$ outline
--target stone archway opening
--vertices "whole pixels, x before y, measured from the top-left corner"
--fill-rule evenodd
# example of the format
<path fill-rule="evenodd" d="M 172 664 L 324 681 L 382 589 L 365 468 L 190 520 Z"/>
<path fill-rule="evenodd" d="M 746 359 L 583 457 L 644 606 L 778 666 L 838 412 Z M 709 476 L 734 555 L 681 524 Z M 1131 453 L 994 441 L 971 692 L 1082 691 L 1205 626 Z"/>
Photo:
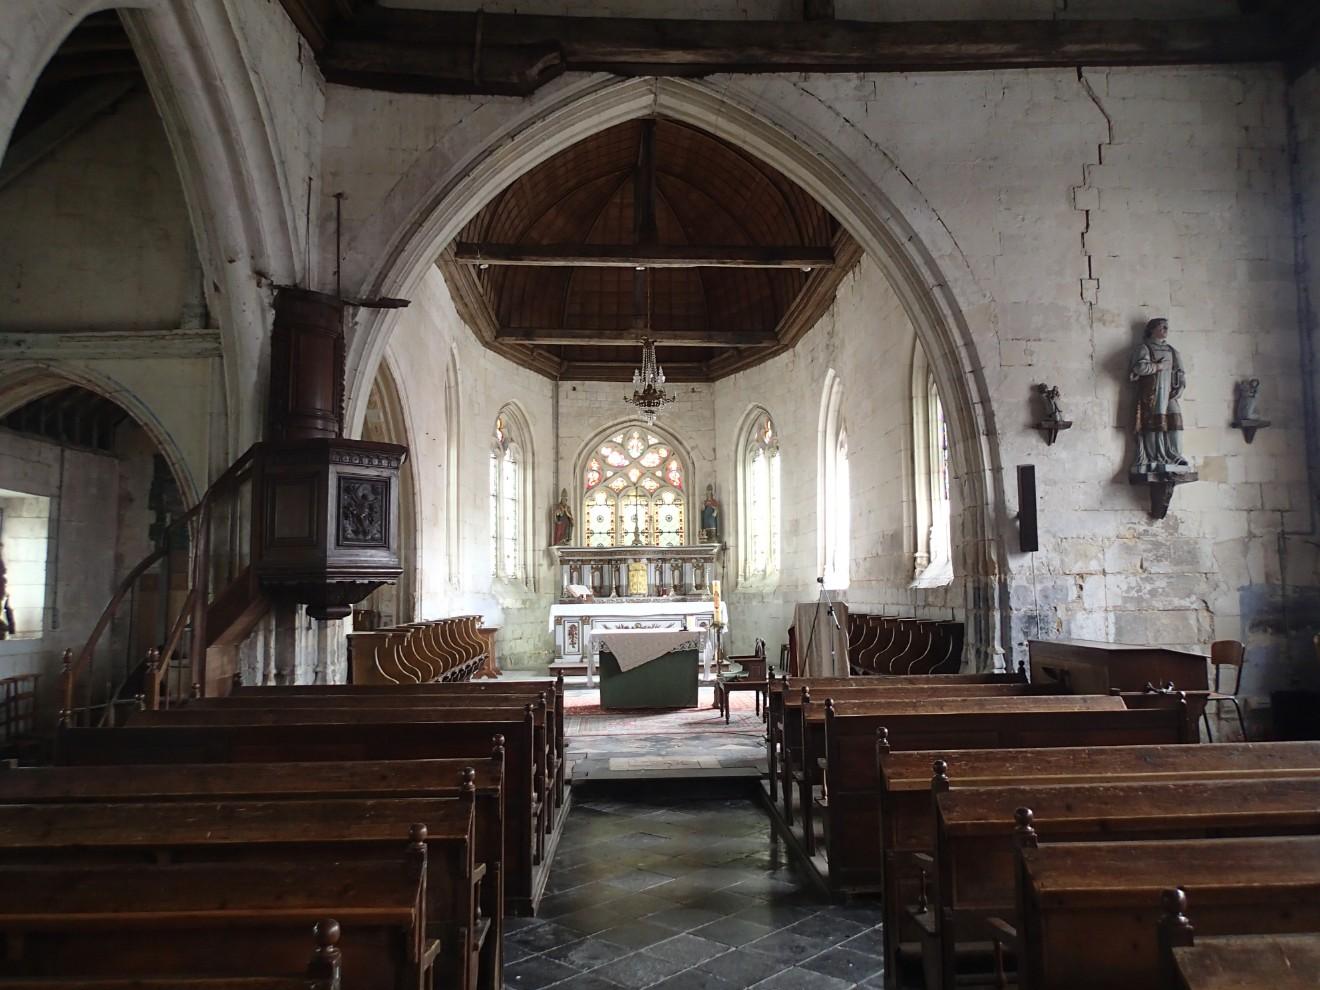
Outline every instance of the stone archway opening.
<path fill-rule="evenodd" d="M 1007 552 L 996 522 L 1006 514 L 995 432 L 973 334 L 964 310 L 986 302 L 955 246 L 937 242 L 941 226 L 928 205 L 876 147 L 862 136 L 844 132 L 827 140 L 794 119 L 772 119 L 765 108 L 750 109 L 703 83 L 668 78 L 604 84 L 530 109 L 517 128 L 448 169 L 432 183 L 430 199 L 418 206 L 364 287 L 364 294 L 406 295 L 479 212 L 522 175 L 573 145 L 620 123 L 642 119 L 673 120 L 727 141 L 786 176 L 822 205 L 855 241 L 878 271 L 928 357 L 943 400 L 952 437 L 951 462 L 961 510 L 954 522 L 958 587 L 945 598 L 967 623 L 971 662 L 980 669 L 993 666 L 1008 628 L 1002 576 Z M 366 395 L 363 385 L 381 359 L 397 316 L 389 313 L 360 313 L 350 344 L 349 421 L 361 423 Z"/>

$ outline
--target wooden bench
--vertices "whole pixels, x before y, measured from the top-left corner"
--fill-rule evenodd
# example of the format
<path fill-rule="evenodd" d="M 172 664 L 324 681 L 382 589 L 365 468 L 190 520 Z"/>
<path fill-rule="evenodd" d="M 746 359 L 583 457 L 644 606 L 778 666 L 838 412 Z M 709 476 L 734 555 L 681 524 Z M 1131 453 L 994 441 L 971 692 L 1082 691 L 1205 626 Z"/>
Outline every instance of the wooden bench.
<path fill-rule="evenodd" d="M 863 720 L 870 726 L 871 735 L 868 778 L 878 785 L 875 763 L 875 733 L 892 715 L 904 719 L 927 717 L 934 720 L 927 725 L 935 726 L 943 715 L 959 715 L 1070 712 L 1128 711 L 1120 699 L 1104 696 L 1049 695 L 1045 696 L 973 697 L 930 697 L 910 699 L 842 701 L 827 699 L 824 706 L 812 705 L 809 700 L 801 707 L 802 735 L 802 768 L 790 766 L 791 777 L 798 789 L 802 818 L 803 847 L 809 857 L 816 850 L 814 789 L 818 782 L 832 799 L 835 784 L 852 791 L 855 780 L 830 778 L 828 764 L 833 758 L 826 737 L 826 715 L 838 716 L 836 721 Z M 824 836 L 828 852 L 842 849 L 835 843 L 857 841 L 846 830 L 829 828 L 830 814 Z M 916 723 L 903 720 L 905 747 L 924 748 L 915 743 Z M 878 810 L 878 786 L 870 792 L 868 804 L 873 810 Z M 879 832 L 871 832 L 872 843 Z M 831 865 L 830 876 L 836 875 Z"/>
<path fill-rule="evenodd" d="M 828 882 L 834 891 L 884 891 L 886 981 L 893 981 L 899 970 L 899 945 L 918 936 L 903 921 L 902 907 L 919 889 L 919 870 L 882 853 L 887 842 L 893 850 L 914 845 L 905 832 L 894 838 L 887 817 L 882 816 L 878 757 L 898 749 L 919 750 L 957 746 L 994 751 L 1002 747 L 1058 747 L 1077 743 L 1127 745 L 1180 743 L 1185 737 L 1186 721 L 1181 708 L 1129 710 L 1116 697 L 1091 697 L 1088 706 L 1074 710 L 1013 710 L 854 712 L 852 703 L 826 707 L 826 786 L 829 804 L 825 832 Z M 982 699 L 980 707 L 1015 701 L 1036 703 L 1055 699 Z M 929 822 L 929 791 L 924 798 Z"/>
<path fill-rule="evenodd" d="M 303 696 L 355 698 L 380 694 L 393 694 L 464 698 L 482 697 L 488 694 L 525 696 L 527 701 L 534 702 L 539 694 L 545 693 L 552 702 L 555 723 L 554 728 L 556 751 L 556 808 L 563 808 L 568 798 L 565 776 L 564 681 L 562 673 L 554 678 L 502 679 L 495 680 L 401 685 L 342 685 L 234 686 L 229 697 L 267 697 L 282 698 Z"/>
<path fill-rule="evenodd" d="M 1320 932 L 1320 837 L 1303 836 L 1054 844 L 1042 833 L 1040 846 L 1019 851 L 1018 926 L 1019 987 L 1023 990 L 1113 990 L 1156 990 L 1163 986 L 1159 932 L 1162 893 L 1181 886 L 1196 909 L 1196 928 L 1201 935 Z"/>
<path fill-rule="evenodd" d="M 306 862 L 331 871 L 334 864 L 388 856 L 405 847 L 405 837 L 425 850 L 427 870 L 422 888 L 426 910 L 426 934 L 442 945 L 436 972 L 454 987 L 475 988 L 482 947 L 491 925 L 478 908 L 485 867 L 475 861 L 474 795 L 469 791 L 461 798 L 136 803 L 0 805 L 0 863 L 61 865 L 145 862 Z"/>
<path fill-rule="evenodd" d="M 527 710 L 521 720 L 483 719 L 469 711 L 471 721 L 421 720 L 383 722 L 366 711 L 361 719 L 345 721 L 285 722 L 254 712 L 257 724 L 165 726 L 130 726 L 112 729 L 64 729 L 57 738 L 57 761 L 66 765 L 307 762 L 465 758 L 475 762 L 488 757 L 494 736 L 504 737 L 505 896 L 509 913 L 533 914 L 548 875 L 548 858 L 538 865 L 532 861 L 536 843 L 533 784 L 533 715 Z"/>
<path fill-rule="evenodd" d="M 216 707 L 188 706 L 170 710 L 136 712 L 128 721 L 129 725 L 161 726 L 286 724 L 291 723 L 423 722 L 430 723 L 506 719 L 530 714 L 533 725 L 532 756 L 532 861 L 535 866 L 545 860 L 547 839 L 556 824 L 553 814 L 552 785 L 552 752 L 547 732 L 553 723 L 543 698 L 539 705 L 523 705 L 520 700 L 504 703 L 497 699 L 482 707 L 434 705 L 425 700 L 388 698 L 366 699 L 359 705 L 344 699 L 307 707 L 270 701 L 264 707 L 250 708 L 220 704 Z M 511 785 L 519 783 L 511 778 Z"/>
<path fill-rule="evenodd" d="M 291 976 L 308 970 L 309 935 L 333 905 L 337 921 L 324 924 L 314 965 L 324 981 L 342 966 L 345 987 L 380 987 L 395 990 L 431 990 L 431 967 L 439 946 L 424 935 L 426 870 L 424 854 L 401 852 L 392 856 L 333 865 L 298 863 L 42 866 L 0 867 L 0 929 L 8 951 L 0 959 L 0 985 L 10 988 L 56 985 L 114 987 L 139 974 L 169 988 L 188 986 L 187 979 L 235 980 L 261 973 Z"/>
<path fill-rule="evenodd" d="M 859 682 L 870 686 L 887 684 L 892 686 L 933 685 L 1026 683 L 1024 674 L 951 674 L 947 675 L 923 675 L 910 677 L 868 678 L 790 678 L 786 676 L 780 679 L 770 678 L 767 699 L 767 740 L 770 796 L 772 803 L 779 800 L 778 790 L 781 785 L 782 751 L 786 744 L 784 726 L 784 701 L 786 697 L 799 697 L 803 688 L 824 693 L 833 688 L 850 687 Z M 788 824 L 792 825 L 791 807 L 786 807 L 785 813 Z M 800 748 L 800 737 L 790 743 Z"/>
<path fill-rule="evenodd" d="M 1188 903 L 1185 891 L 1172 888 L 1162 893 L 1163 916 L 1160 929 L 1162 964 L 1165 968 L 1164 985 L 1172 990 L 1313 990 L 1320 982 L 1320 933 L 1290 934 L 1196 936 L 1194 924 L 1188 916 Z"/>
<path fill-rule="evenodd" d="M 1062 694 L 1057 688 L 1039 688 L 1023 682 L 989 683 L 945 682 L 936 675 L 921 677 L 922 683 L 885 683 L 899 678 L 852 678 L 852 683 L 823 689 L 823 693 L 837 701 L 917 701 L 925 699 L 1031 697 Z M 794 818 L 791 783 L 800 780 L 802 770 L 807 766 L 803 753 L 804 726 L 803 711 L 811 704 L 819 704 L 822 699 L 813 695 L 813 686 L 805 685 L 798 693 L 784 692 L 781 701 L 782 760 L 785 820 L 791 825 Z M 811 741 L 814 752 L 823 753 L 823 726 L 817 724 L 817 736 Z"/>
<path fill-rule="evenodd" d="M 940 788 L 1014 786 L 1029 782 L 1047 785 L 1086 783 L 1100 778 L 1112 783 L 1214 779 L 1255 779 L 1320 774 L 1320 743 L 1289 743 L 1068 747 L 1017 749 L 890 751 L 880 755 L 880 839 L 885 903 L 899 907 L 917 900 L 924 885 L 920 874 L 933 875 L 934 869 L 924 857 L 934 857 L 935 818 L 930 794 L 936 777 Z M 916 944 L 920 930 L 905 912 L 899 912 L 893 952 L 898 953 L 900 943 Z M 897 960 L 886 973 L 898 972 Z"/>
<path fill-rule="evenodd" d="M 502 946 L 504 902 L 503 746 L 496 746 L 489 760 L 475 762 L 463 759 L 318 763 L 149 765 L 21 768 L 0 771 L 0 804 L 143 802 L 218 800 L 228 802 L 351 798 L 355 800 L 409 797 L 458 797 L 470 786 L 475 802 L 475 858 L 486 867 L 486 877 L 481 886 L 481 909 L 490 931 L 482 941 L 477 983 L 479 990 L 502 990 Z"/>
<path fill-rule="evenodd" d="M 1180 781 L 1068 784 L 1025 783 L 1013 786 L 963 787 L 951 792 L 938 775 L 933 782 L 936 809 L 933 904 L 923 901 L 913 915 L 922 932 L 928 986 L 954 990 L 959 978 L 958 944 L 990 940 L 1015 925 L 1015 844 L 1036 845 L 1038 829 L 1056 842 L 1305 834 L 1320 834 L 1320 776 L 1298 779 Z"/>

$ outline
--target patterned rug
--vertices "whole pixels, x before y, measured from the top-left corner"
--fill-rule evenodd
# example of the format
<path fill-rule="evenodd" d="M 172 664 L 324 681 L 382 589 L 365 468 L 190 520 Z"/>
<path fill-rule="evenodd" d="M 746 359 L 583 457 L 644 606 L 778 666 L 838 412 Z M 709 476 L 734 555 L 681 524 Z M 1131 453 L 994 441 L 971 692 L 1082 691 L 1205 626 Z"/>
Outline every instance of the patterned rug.
<path fill-rule="evenodd" d="M 670 710 L 600 710 L 598 691 L 573 691 L 565 693 L 565 736 L 679 734 L 720 732 L 743 733 L 764 731 L 762 719 L 755 713 L 755 699 L 752 692 L 735 692 L 732 697 L 730 722 L 727 726 L 717 710 L 713 708 L 713 688 L 703 687 L 699 693 L 699 702 L 697 708 Z"/>

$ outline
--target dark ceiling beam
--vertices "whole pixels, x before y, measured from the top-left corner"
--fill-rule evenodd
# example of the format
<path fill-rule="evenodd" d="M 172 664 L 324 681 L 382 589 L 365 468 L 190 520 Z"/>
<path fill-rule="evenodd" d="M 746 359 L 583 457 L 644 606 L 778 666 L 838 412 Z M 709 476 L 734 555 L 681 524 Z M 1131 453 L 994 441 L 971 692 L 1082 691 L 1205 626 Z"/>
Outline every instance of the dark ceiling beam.
<path fill-rule="evenodd" d="M 319 55 L 329 42 L 332 33 L 356 16 L 359 0 L 280 0 L 290 19 L 315 53 Z"/>
<path fill-rule="evenodd" d="M 1075 66 L 1118 66 L 1256 62 L 1286 59 L 1299 43 L 1273 13 L 1249 13 L 1234 17 L 1170 20 L 1072 20 L 859 22 L 828 19 L 795 21 L 733 21 L 587 17 L 408 10 L 365 5 L 352 21 L 334 32 L 320 60 L 328 81 L 405 92 L 525 94 L 568 70 L 603 71 L 621 75 L 703 75 L 712 73 L 924 71 Z M 286 5 L 313 0 L 285 0 Z"/>
<path fill-rule="evenodd" d="M 803 19 L 807 21 L 824 20 L 832 20 L 835 16 L 835 5 L 834 0 L 803 0 Z"/>
<path fill-rule="evenodd" d="M 579 361 L 566 361 L 559 376 L 560 380 L 580 380 L 630 383 L 639 362 Z M 710 381 L 710 376 L 704 363 L 694 362 L 672 362 L 664 360 L 662 355 L 661 361 L 668 383 Z"/>
<path fill-rule="evenodd" d="M 547 346 L 579 346 L 585 344 L 610 347 L 620 346 L 637 347 L 640 343 L 640 331 L 629 329 L 606 330 L 602 329 L 521 328 L 499 327 L 495 338 L 501 342 Z M 660 347 L 679 346 L 728 348 L 756 348 L 773 346 L 779 342 L 774 331 L 653 330 L 645 331 Z"/>
<path fill-rule="evenodd" d="M 473 265 L 550 267 L 677 268 L 709 267 L 774 269 L 787 268 L 831 268 L 835 263 L 832 249 L 800 246 L 680 245 L 595 245 L 591 244 L 549 245 L 458 242 L 454 248 L 454 260 Z"/>

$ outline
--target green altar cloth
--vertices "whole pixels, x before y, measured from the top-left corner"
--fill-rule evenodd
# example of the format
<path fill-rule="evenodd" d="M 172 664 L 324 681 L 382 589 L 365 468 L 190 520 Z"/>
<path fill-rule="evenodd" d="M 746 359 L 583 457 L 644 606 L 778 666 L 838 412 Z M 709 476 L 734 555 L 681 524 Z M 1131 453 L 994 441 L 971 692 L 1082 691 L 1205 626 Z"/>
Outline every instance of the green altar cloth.
<path fill-rule="evenodd" d="M 600 653 L 600 684 L 601 708 L 606 709 L 633 708 L 690 708 L 698 705 L 698 674 L 700 663 L 697 649 L 684 649 L 672 651 L 625 672 L 621 671 L 613 653 L 606 649 Z"/>

